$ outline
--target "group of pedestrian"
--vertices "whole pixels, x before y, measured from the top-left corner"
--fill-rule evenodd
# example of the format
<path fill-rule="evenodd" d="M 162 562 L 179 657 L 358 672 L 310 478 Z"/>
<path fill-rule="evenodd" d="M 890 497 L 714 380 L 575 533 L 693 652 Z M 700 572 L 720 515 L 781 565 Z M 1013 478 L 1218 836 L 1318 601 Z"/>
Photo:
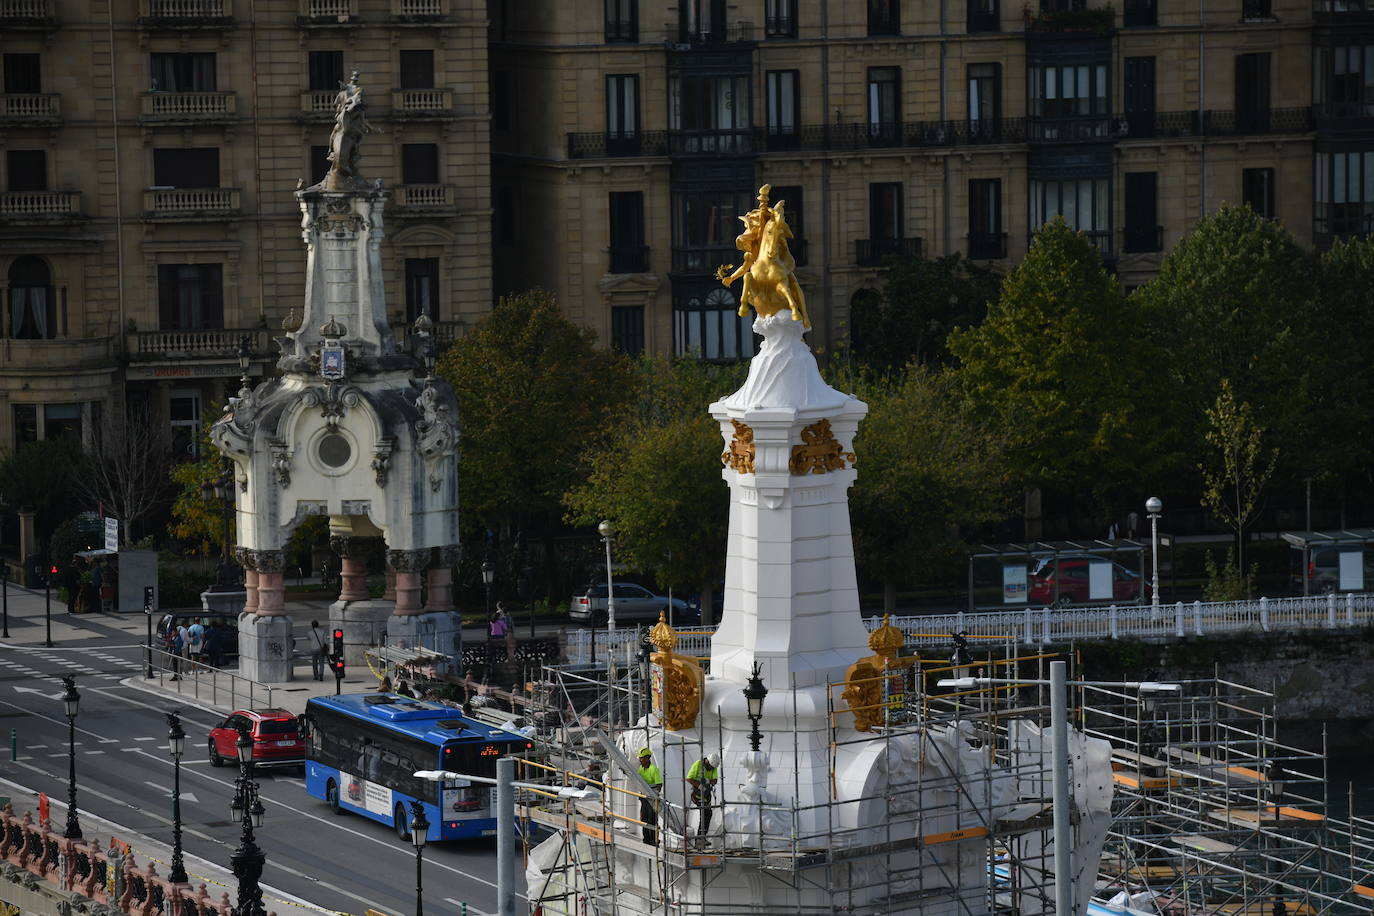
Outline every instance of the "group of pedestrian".
<path fill-rule="evenodd" d="M 200 617 L 196 617 L 189 626 L 183 623 L 176 626 L 172 633 L 173 673 L 172 679 L 177 681 L 182 673 L 196 670 L 197 666 L 206 664 L 206 629 Z"/>
<path fill-rule="evenodd" d="M 720 777 L 720 753 L 711 752 L 695 761 L 688 770 L 687 781 L 691 789 L 691 803 L 698 811 L 697 836 L 699 840 L 706 837 L 709 833 L 713 813 L 713 796 Z M 647 844 L 655 844 L 657 835 L 658 808 L 663 792 L 663 775 L 653 759 L 652 749 L 643 746 L 638 752 L 638 776 L 653 792 L 640 798 L 640 819 L 642 823 L 642 839 Z"/>

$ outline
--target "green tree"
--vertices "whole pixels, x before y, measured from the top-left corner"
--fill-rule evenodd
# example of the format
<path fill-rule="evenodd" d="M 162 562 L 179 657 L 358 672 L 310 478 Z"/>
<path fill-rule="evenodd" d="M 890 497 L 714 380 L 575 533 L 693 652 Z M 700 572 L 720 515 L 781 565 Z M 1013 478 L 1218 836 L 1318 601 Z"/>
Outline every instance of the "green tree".
<path fill-rule="evenodd" d="M 1236 535 L 1235 557 L 1228 554 L 1228 567 L 1233 559 L 1235 571 L 1244 570 L 1246 531 L 1261 509 L 1260 498 L 1273 472 L 1278 452 L 1265 446 L 1265 430 L 1254 420 L 1254 412 L 1250 405 L 1237 400 L 1229 380 L 1222 379 L 1216 401 L 1204 412 L 1209 426 L 1205 441 L 1215 450 L 1208 462 L 1198 465 L 1203 479 L 1202 503 Z"/>
<path fill-rule="evenodd" d="M 35 524 L 40 544 L 46 544 L 52 532 L 60 521 L 77 513 L 82 508 L 78 500 L 74 499 L 75 476 L 80 456 L 78 449 L 61 438 L 24 443 L 0 461 L 0 494 L 6 504 L 14 509 L 31 509 L 36 513 Z"/>
<path fill-rule="evenodd" d="M 898 371 L 912 361 L 918 365 L 943 365 L 951 362 L 947 344 L 948 334 L 956 327 L 970 327 L 982 323 L 989 302 L 996 298 L 999 278 L 993 271 L 953 255 L 937 258 L 894 258 L 888 264 L 881 293 L 870 291 L 870 295 L 857 297 L 852 307 L 849 324 L 850 359 L 877 372 Z"/>
<path fill-rule="evenodd" d="M 719 424 L 707 413 L 707 406 L 740 386 L 746 366 L 717 366 L 689 359 L 671 360 L 645 357 L 636 364 L 636 398 L 611 438 L 587 454 L 588 478 L 565 494 L 569 522 L 589 526 L 608 518 L 616 527 L 616 552 L 619 560 L 654 577 L 660 584 L 701 591 L 703 623 L 713 619 L 712 592 L 723 576 L 728 524 L 729 491 L 721 478 L 722 439 Z"/>
<path fill-rule="evenodd" d="M 867 373 L 836 380 L 843 389 L 852 391 L 869 404 L 870 414 L 860 423 L 854 445 L 858 475 L 849 500 L 856 561 L 867 579 L 884 583 L 884 610 L 894 611 L 898 586 L 931 581 L 962 560 L 965 549 L 964 533 L 981 524 L 1006 516 L 1006 438 L 999 427 L 979 417 L 953 374 L 911 366 L 901 374 L 876 377 Z"/>
<path fill-rule="evenodd" d="M 504 299 L 440 358 L 438 372 L 454 386 L 463 430 L 460 464 L 463 516 L 469 529 L 486 527 L 512 535 L 550 536 L 562 517 L 562 496 L 587 476 L 582 456 L 596 450 L 609 437 L 632 390 L 629 362 L 623 355 L 596 347 L 593 332 L 573 325 L 560 311 L 552 295 L 540 289 Z"/>
<path fill-rule="evenodd" d="M 1070 229 L 1060 216 L 1037 231 L 1025 260 L 1003 281 L 1000 297 L 981 326 L 952 332 L 949 347 L 961 362 L 959 372 L 967 391 L 986 416 L 1000 418 L 1007 428 L 1010 483 L 1024 491 L 1038 487 L 1087 488 L 1103 502 L 1139 476 L 1141 462 L 1150 460 L 1139 448 L 1141 431 L 1137 422 L 1139 389 L 1144 372 L 1143 357 L 1132 345 L 1136 325 L 1116 280 L 1105 269 L 1098 251 L 1083 233 Z"/>
<path fill-rule="evenodd" d="M 91 503 L 103 506 L 107 514 L 120 520 L 125 546 L 132 545 L 138 538 L 140 521 L 165 505 L 174 488 L 171 472 L 174 465 L 167 436 L 144 410 L 122 418 L 109 420 L 86 445 L 76 477 L 78 488 Z"/>
<path fill-rule="evenodd" d="M 1374 445 L 1365 431 L 1374 423 L 1374 362 L 1368 357 L 1374 346 L 1374 239 L 1363 237 L 1336 242 L 1319 260 L 1315 318 L 1307 328 L 1311 358 L 1308 363 L 1314 374 L 1306 411 L 1312 438 L 1321 445 L 1309 452 L 1308 467 L 1293 469 L 1317 477 L 1345 482 L 1365 475 L 1374 458 Z"/>

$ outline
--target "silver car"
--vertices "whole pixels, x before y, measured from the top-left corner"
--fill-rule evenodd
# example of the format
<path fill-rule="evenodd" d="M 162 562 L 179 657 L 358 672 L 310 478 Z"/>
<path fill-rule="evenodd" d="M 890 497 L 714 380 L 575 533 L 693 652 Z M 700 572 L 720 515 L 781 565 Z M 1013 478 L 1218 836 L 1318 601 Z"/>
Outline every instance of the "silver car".
<path fill-rule="evenodd" d="M 629 622 L 657 621 L 660 613 L 669 611 L 670 598 L 655 594 L 645 587 L 631 583 L 614 582 L 615 613 L 617 624 Z M 591 584 L 573 597 L 570 606 L 570 616 L 573 620 L 600 625 L 607 621 L 606 584 Z M 697 616 L 686 601 L 674 597 L 671 601 L 672 613 L 668 616 L 676 622 Z"/>

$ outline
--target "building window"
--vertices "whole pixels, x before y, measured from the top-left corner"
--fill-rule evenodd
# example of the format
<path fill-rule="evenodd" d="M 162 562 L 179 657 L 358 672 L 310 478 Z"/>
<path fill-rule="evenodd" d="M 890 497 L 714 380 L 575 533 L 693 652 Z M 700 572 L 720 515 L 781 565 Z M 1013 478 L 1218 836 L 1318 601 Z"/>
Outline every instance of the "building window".
<path fill-rule="evenodd" d="M 901 182 L 870 183 L 870 238 L 876 240 L 892 240 L 904 238 L 903 201 L 903 186 Z"/>
<path fill-rule="evenodd" d="M 434 144 L 402 144 L 402 184 L 407 186 L 422 185 L 439 185 L 439 161 L 438 146 Z"/>
<path fill-rule="evenodd" d="M 219 148 L 157 148 L 153 149 L 154 181 L 155 186 L 169 188 L 219 188 Z"/>
<path fill-rule="evenodd" d="M 399 51 L 399 76 L 401 89 L 432 89 L 435 85 L 433 51 L 425 48 Z"/>
<path fill-rule="evenodd" d="M 1316 47 L 1314 100 L 1325 108 L 1328 116 L 1343 118 L 1374 116 L 1374 46 L 1358 46 Z"/>
<path fill-rule="evenodd" d="M 619 306 L 611 308 L 611 343 L 613 348 L 635 358 L 642 354 L 644 349 L 644 306 Z"/>
<path fill-rule="evenodd" d="M 63 404 L 17 404 L 13 406 L 14 438 L 16 447 L 33 441 L 63 439 L 76 446 L 83 442 L 83 409 L 85 405 L 81 403 Z M 98 420 L 100 404 L 95 402 L 90 405 L 92 417 Z"/>
<path fill-rule="evenodd" d="M 1129 137 L 1146 137 L 1153 136 L 1155 128 L 1156 92 L 1156 57 L 1126 57 L 1123 62 L 1125 115 Z"/>
<path fill-rule="evenodd" d="M 495 213 L 497 243 L 503 246 L 513 246 L 515 242 L 515 227 L 514 216 L 515 212 L 513 188 L 509 186 L 502 186 L 497 189 Z"/>
<path fill-rule="evenodd" d="M 679 20 L 679 40 L 684 43 L 703 44 L 713 44 L 725 42 L 728 38 L 728 17 L 727 0 L 678 0 Z"/>
<path fill-rule="evenodd" d="M 39 440 L 39 430 L 37 405 L 29 404 L 16 404 L 13 408 L 13 424 L 15 447 Z"/>
<path fill-rule="evenodd" d="M 52 339 L 58 337 L 58 319 L 56 298 L 48 266 L 41 258 L 24 255 L 13 262 L 8 273 L 9 285 L 8 336 L 15 339 Z"/>
<path fill-rule="evenodd" d="M 868 32 L 869 36 L 897 35 L 901 34 L 899 0 L 868 0 Z"/>
<path fill-rule="evenodd" d="M 1237 130 L 1243 132 L 1260 132 L 1269 130 L 1270 118 L 1270 53 L 1238 54 L 1235 60 L 1235 116 Z"/>
<path fill-rule="evenodd" d="M 795 70 L 767 71 L 766 80 L 768 133 L 768 149 L 793 149 L 797 147 L 800 113 L 799 90 L 799 72 Z"/>
<path fill-rule="evenodd" d="M 643 208 L 643 193 L 639 191 L 626 192 L 611 192 L 608 199 L 609 209 L 610 273 L 641 273 L 648 271 L 647 258 L 648 251 L 645 242 Z"/>
<path fill-rule="evenodd" d="M 151 74 L 151 90 L 155 92 L 216 92 L 215 54 L 206 52 L 189 53 L 154 53 L 150 54 Z"/>
<path fill-rule="evenodd" d="M 639 152 L 639 76 L 632 74 L 620 74 L 606 76 L 607 108 L 607 152 L 611 155 L 633 155 Z"/>
<path fill-rule="evenodd" d="M 210 330 L 223 328 L 222 264 L 165 264 L 158 267 L 159 321 L 161 330 Z"/>
<path fill-rule="evenodd" d="M 1123 27 L 1148 27 L 1157 25 L 1157 0 L 1124 0 L 1123 11 Z"/>
<path fill-rule="evenodd" d="M 1338 237 L 1365 235 L 1374 230 L 1374 151 L 1359 152 L 1316 153 L 1314 228 L 1317 234 Z"/>
<path fill-rule="evenodd" d="M 491 93 L 492 123 L 493 130 L 508 131 L 510 127 L 509 74 L 504 71 L 495 71 L 492 75 Z"/>
<path fill-rule="evenodd" d="M 1273 18 L 1271 0 L 1241 0 L 1243 20 L 1269 20 Z"/>
<path fill-rule="evenodd" d="M 982 63 L 969 65 L 967 72 L 968 88 L 968 112 L 970 137 L 988 140 L 996 139 L 1000 131 L 1001 97 L 1001 63 Z"/>
<path fill-rule="evenodd" d="M 440 319 L 438 292 L 439 288 L 439 262 L 437 258 L 407 258 L 404 265 L 407 315 L 407 325 L 412 324 L 423 313 L 436 323 Z"/>
<path fill-rule="evenodd" d="M 734 295 L 726 288 L 711 289 L 703 298 L 692 297 L 674 311 L 674 351 L 677 356 L 691 356 L 706 360 L 737 360 L 754 356 L 755 347 L 752 329 L 753 317 L 751 313 L 740 317 Z"/>
<path fill-rule="evenodd" d="M 901 72 L 899 67 L 877 67 L 868 69 L 868 122 L 870 143 L 874 145 L 895 145 L 901 140 L 900 99 L 900 86 Z"/>
<path fill-rule="evenodd" d="M 805 266 L 807 262 L 807 251 L 804 212 L 803 188 L 799 186 L 786 186 L 778 185 L 771 188 L 771 201 L 775 204 L 779 202 L 785 202 L 784 212 L 786 221 L 792 232 L 794 237 L 787 241 L 788 248 L 797 266 Z"/>
<path fill-rule="evenodd" d="M 34 94 L 41 93 L 40 55 L 36 53 L 4 53 L 3 60 L 4 93 L 9 94 Z"/>
<path fill-rule="evenodd" d="M 673 240 L 673 271 L 680 273 L 710 273 L 724 263 L 738 263 L 734 240 L 742 227 L 737 216 L 754 208 L 753 192 L 743 190 L 736 191 L 680 193 L 674 196 Z"/>
<path fill-rule="evenodd" d="M 674 76 L 670 82 L 670 128 L 680 134 L 680 151 L 690 153 L 731 153 L 748 151 L 748 131 L 751 126 L 750 79 L 747 75 L 722 75 L 718 76 Z"/>
<path fill-rule="evenodd" d="M 638 23 L 637 12 L 638 0 L 605 0 L 605 41 L 609 43 L 620 42 L 638 42 Z"/>
<path fill-rule="evenodd" d="M 313 145 L 310 148 L 310 162 L 309 162 L 312 185 L 323 182 L 332 164 L 328 161 L 329 146 Z"/>
<path fill-rule="evenodd" d="M 1000 30 L 1000 5 L 998 0 L 968 0 L 967 15 L 967 31 L 971 33 L 986 32 L 996 32 Z"/>
<path fill-rule="evenodd" d="M 766 38 L 775 39 L 797 38 L 797 0 L 766 0 L 765 7 L 766 26 L 765 31 Z"/>
<path fill-rule="evenodd" d="M 969 237 L 968 256 L 972 259 L 996 259 L 1006 257 L 1005 236 L 1002 229 L 1000 190 L 1000 179 L 978 179 L 969 181 Z"/>
<path fill-rule="evenodd" d="M 1123 250 L 1127 252 L 1156 252 L 1162 250 L 1162 227 L 1158 224 L 1157 205 L 1157 172 L 1152 172 L 1124 173 L 1124 227 Z"/>
<path fill-rule="evenodd" d="M 1098 116 L 1109 113 L 1107 64 L 1097 64 L 1046 66 L 1031 67 L 1031 116 L 1041 118 L 1064 118 Z"/>
<path fill-rule="evenodd" d="M 47 189 L 46 151 L 42 150 L 7 150 L 6 155 L 7 179 L 7 189 L 12 192 L 42 191 Z"/>
<path fill-rule="evenodd" d="M 308 55 L 308 69 L 309 89 L 316 92 L 337 91 L 344 78 L 343 52 L 338 50 L 322 50 L 318 51 L 310 51 Z"/>
<path fill-rule="evenodd" d="M 172 437 L 173 454 L 177 461 L 193 460 L 199 457 L 198 444 L 198 435 L 201 425 L 201 401 L 199 392 L 187 390 L 174 390 L 169 397 L 169 415 Z"/>
<path fill-rule="evenodd" d="M 1069 227 L 1084 232 L 1106 258 L 1112 252 L 1109 190 L 1109 180 L 1104 178 L 1061 181 L 1030 180 L 1031 203 L 1031 228 L 1032 234 L 1056 215 L 1062 215 Z"/>
<path fill-rule="evenodd" d="M 1243 195 L 1243 203 L 1247 205 L 1259 215 L 1268 219 L 1276 219 L 1275 188 L 1275 170 L 1271 168 L 1246 168 L 1242 172 Z"/>

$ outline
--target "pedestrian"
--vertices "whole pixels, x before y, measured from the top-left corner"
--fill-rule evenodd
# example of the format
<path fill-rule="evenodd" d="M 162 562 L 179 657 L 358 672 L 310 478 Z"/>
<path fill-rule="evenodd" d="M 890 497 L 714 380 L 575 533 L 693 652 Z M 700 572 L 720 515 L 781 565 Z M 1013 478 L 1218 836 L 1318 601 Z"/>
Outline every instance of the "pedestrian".
<path fill-rule="evenodd" d="M 311 637 L 308 647 L 311 653 L 311 661 L 313 678 L 317 681 L 324 681 L 324 676 L 326 649 L 326 643 L 323 631 L 320 629 L 318 620 L 312 620 L 310 633 Z"/>
<path fill-rule="evenodd" d="M 516 647 L 517 641 L 514 627 L 511 622 L 510 618 L 501 602 L 497 602 L 497 618 L 505 625 L 503 634 L 505 642 L 508 662 L 514 662 L 516 658 Z"/>
<path fill-rule="evenodd" d="M 179 676 L 183 667 L 182 660 L 185 655 L 188 638 L 187 629 L 184 625 L 175 625 L 172 634 L 171 647 L 172 653 L 171 664 L 173 675 L 171 680 L 180 680 Z"/>
<path fill-rule="evenodd" d="M 716 752 L 712 752 L 703 758 L 697 760 L 689 769 L 687 778 L 692 790 L 692 802 L 699 810 L 698 829 L 698 837 L 703 838 L 708 834 L 712 815 L 712 797 L 719 778 L 720 755 Z"/>
<path fill-rule="evenodd" d="M 416 697 L 408 684 L 402 679 L 398 684 L 396 691 L 398 695 L 412 698 Z"/>
<path fill-rule="evenodd" d="M 638 751 L 638 775 L 653 791 L 656 795 L 661 794 L 663 782 L 661 771 L 653 761 L 651 748 L 643 747 Z M 642 839 L 647 845 L 656 843 L 657 807 L 657 799 L 646 796 L 640 797 L 640 818 L 642 822 Z"/>
<path fill-rule="evenodd" d="M 492 616 L 489 623 L 487 650 L 487 658 L 488 668 L 493 664 L 492 645 L 492 640 L 499 639 L 504 640 L 509 629 L 509 624 L 498 604 L 498 609 Z"/>
<path fill-rule="evenodd" d="M 393 688 L 391 679 L 389 675 L 384 675 L 379 685 L 378 691 L 385 694 L 392 694 Z"/>
<path fill-rule="evenodd" d="M 203 663 L 205 655 L 205 628 L 200 618 L 196 617 L 187 629 L 188 637 L 188 653 L 193 662 Z"/>

